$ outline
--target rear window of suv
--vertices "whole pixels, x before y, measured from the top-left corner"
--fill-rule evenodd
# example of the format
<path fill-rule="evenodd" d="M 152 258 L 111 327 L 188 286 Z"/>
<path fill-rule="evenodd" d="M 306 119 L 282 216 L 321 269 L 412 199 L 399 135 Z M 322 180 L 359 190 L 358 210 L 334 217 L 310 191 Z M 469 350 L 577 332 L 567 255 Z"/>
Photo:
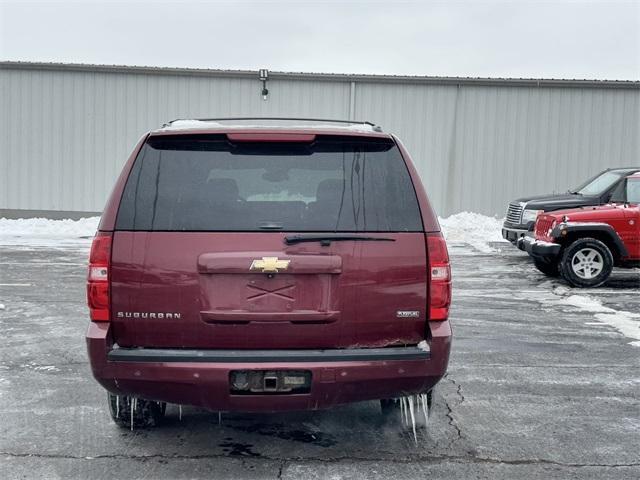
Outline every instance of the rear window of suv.
<path fill-rule="evenodd" d="M 364 139 L 356 137 L 320 137 L 312 143 L 230 143 L 225 136 L 203 135 L 152 136 L 144 146 L 137 158 L 127 181 L 117 216 L 116 229 L 138 231 L 252 231 L 415 232 L 423 230 L 416 194 L 406 166 L 395 143 L 389 139 Z"/>

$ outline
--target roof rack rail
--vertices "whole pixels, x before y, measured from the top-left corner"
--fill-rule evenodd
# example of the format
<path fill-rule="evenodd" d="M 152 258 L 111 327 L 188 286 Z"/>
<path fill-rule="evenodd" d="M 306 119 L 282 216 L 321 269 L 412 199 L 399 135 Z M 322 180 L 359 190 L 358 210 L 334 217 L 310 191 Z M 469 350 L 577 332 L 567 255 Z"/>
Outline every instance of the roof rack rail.
<path fill-rule="evenodd" d="M 181 118 L 172 120 L 164 124 L 163 127 L 170 127 L 174 122 L 181 121 L 187 121 L 189 120 L 206 122 L 229 121 L 298 121 L 302 121 L 322 123 L 335 123 L 351 125 L 357 125 L 361 124 L 370 126 L 375 132 L 380 132 L 383 130 L 380 126 L 368 121 L 345 120 L 333 119 L 304 118 L 292 117 L 221 117 L 219 118 Z"/>

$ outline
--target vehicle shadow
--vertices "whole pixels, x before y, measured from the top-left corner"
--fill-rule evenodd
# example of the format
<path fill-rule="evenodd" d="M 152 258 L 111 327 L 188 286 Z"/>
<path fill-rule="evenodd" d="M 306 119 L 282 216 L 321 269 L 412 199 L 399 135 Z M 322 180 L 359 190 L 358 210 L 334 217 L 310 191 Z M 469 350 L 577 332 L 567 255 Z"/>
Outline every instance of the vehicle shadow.
<path fill-rule="evenodd" d="M 614 270 L 614 272 L 608 281 L 600 288 L 625 289 L 631 289 L 636 290 L 640 289 L 640 271 L 636 271 Z"/>
<path fill-rule="evenodd" d="M 433 452 L 438 446 L 450 442 L 450 433 L 444 405 L 434 407 L 426 427 L 422 418 L 417 418 L 416 438 L 411 428 L 404 426 L 399 416 L 385 417 L 381 415 L 378 402 L 363 402 L 320 411 L 262 414 L 218 413 L 190 407 L 167 406 L 167 413 L 162 425 L 152 429 L 118 430 L 128 445 L 133 443 L 147 454 L 156 454 L 159 447 L 163 455 L 197 457 L 261 457 L 269 459 L 317 459 L 321 460 L 347 458 L 375 459 L 382 458 L 413 458 Z"/>

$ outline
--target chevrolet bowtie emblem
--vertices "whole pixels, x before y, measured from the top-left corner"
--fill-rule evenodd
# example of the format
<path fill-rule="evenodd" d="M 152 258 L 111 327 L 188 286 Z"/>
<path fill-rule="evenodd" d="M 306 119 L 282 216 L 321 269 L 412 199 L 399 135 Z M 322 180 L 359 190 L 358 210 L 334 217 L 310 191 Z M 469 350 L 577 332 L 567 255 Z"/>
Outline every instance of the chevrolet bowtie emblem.
<path fill-rule="evenodd" d="M 262 257 L 262 259 L 256 259 L 251 262 L 250 270 L 260 270 L 264 273 L 278 273 L 279 270 L 286 270 L 291 260 L 279 260 L 278 257 Z"/>

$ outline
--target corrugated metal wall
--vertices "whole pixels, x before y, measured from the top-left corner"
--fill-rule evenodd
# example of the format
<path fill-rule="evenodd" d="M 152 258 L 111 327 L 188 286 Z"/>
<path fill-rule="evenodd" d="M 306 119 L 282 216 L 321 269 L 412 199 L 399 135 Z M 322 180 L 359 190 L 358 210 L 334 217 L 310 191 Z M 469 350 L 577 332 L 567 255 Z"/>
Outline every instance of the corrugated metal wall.
<path fill-rule="evenodd" d="M 139 136 L 171 119 L 216 116 L 298 116 L 372 120 L 400 137 L 412 153 L 435 208 L 441 216 L 465 210 L 502 216 L 509 200 L 527 194 L 566 190 L 605 167 L 640 164 L 640 88 L 617 88 L 491 85 L 407 83 L 314 79 L 277 78 L 269 81 L 269 101 L 262 101 L 258 79 L 218 76 L 132 73 L 83 70 L 22 69 L 5 66 L 0 70 L 0 209 L 100 211 L 117 174 Z"/>

